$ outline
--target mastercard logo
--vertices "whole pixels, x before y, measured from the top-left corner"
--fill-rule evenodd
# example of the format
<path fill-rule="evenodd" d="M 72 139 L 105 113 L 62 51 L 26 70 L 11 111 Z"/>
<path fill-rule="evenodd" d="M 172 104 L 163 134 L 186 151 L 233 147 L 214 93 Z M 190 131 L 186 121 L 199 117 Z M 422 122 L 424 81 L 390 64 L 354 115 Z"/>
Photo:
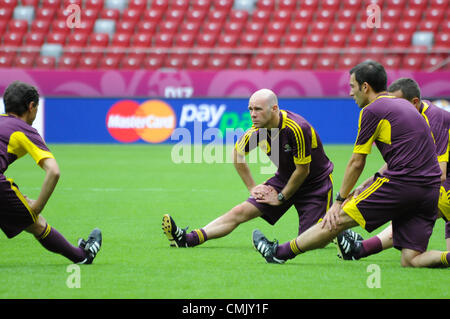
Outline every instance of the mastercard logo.
<path fill-rule="evenodd" d="M 131 100 L 122 100 L 112 106 L 108 112 L 106 118 L 106 126 L 111 136 L 118 141 L 125 143 L 130 143 L 138 141 L 140 139 L 150 143 L 159 143 L 163 142 L 169 138 L 174 130 L 176 125 L 176 116 L 171 106 L 164 102 L 159 100 L 152 100 L 146 101 L 140 104 Z"/>

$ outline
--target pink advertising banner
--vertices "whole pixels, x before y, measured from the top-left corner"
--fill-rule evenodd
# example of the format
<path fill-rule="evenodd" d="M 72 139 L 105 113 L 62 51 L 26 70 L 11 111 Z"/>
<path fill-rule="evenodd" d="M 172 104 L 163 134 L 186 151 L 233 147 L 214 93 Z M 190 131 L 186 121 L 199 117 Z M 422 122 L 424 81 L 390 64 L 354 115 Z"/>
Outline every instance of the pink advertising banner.
<path fill-rule="evenodd" d="M 129 71 L 64 71 L 60 70 L 54 71 L 15 69 L 0 69 L 0 96 L 10 82 L 17 80 L 25 81 L 36 86 L 43 96 L 113 97 L 145 97 L 149 96 L 171 98 L 208 97 L 247 97 L 259 88 L 269 88 L 273 90 L 281 97 L 348 97 L 349 89 L 348 82 L 349 76 L 348 71 L 315 72 L 309 71 L 255 71 L 251 70 L 241 71 L 232 70 L 216 71 L 172 71 L 168 70 L 150 71 L 145 70 Z M 388 84 L 400 77 L 412 77 L 418 82 L 425 97 L 450 97 L 450 71 L 429 72 L 400 71 L 388 71 Z"/>

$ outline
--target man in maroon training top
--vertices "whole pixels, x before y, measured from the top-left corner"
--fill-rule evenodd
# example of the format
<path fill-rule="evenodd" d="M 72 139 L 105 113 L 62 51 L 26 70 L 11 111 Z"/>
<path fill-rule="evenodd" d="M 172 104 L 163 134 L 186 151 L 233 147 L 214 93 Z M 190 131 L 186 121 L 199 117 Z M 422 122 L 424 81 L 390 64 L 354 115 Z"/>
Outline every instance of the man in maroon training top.
<path fill-rule="evenodd" d="M 39 94 L 33 86 L 17 81 L 8 86 L 3 95 L 6 114 L 0 114 L 0 227 L 8 238 L 13 238 L 24 230 L 34 235 L 43 247 L 52 252 L 60 254 L 75 263 L 90 264 L 96 256 L 101 246 L 101 233 L 99 229 L 94 229 L 88 237 L 87 241 L 80 239 L 78 247 L 72 245 L 54 228 L 48 225 L 41 213 L 54 190 L 60 175 L 59 167 L 54 157 L 35 128 L 31 126 L 36 117 L 39 100 Z M 23 195 L 12 179 L 5 177 L 4 173 L 13 162 L 28 153 L 45 172 L 45 177 L 38 197 L 35 201 Z"/>
<path fill-rule="evenodd" d="M 290 207 L 295 206 L 299 215 L 299 234 L 318 222 L 328 209 L 332 201 L 332 183 L 331 176 L 333 165 L 324 152 L 320 138 L 312 126 L 301 116 L 291 112 L 279 109 L 277 97 L 271 90 L 263 89 L 254 93 L 249 100 L 249 109 L 253 125 L 237 142 L 234 149 L 234 164 L 237 171 L 250 193 L 250 197 L 242 203 L 236 206 L 201 229 L 197 229 L 187 234 L 185 229 L 177 227 L 172 217 L 164 214 L 162 226 L 164 232 L 173 247 L 192 247 L 203 243 L 207 240 L 226 236 L 242 223 L 260 216 L 273 226 Z M 264 150 L 278 169 L 274 176 L 262 184 L 256 185 L 245 159 L 245 155 L 258 146 Z"/>
<path fill-rule="evenodd" d="M 433 138 L 428 124 L 410 102 L 386 94 L 387 78 L 384 67 L 375 61 L 366 61 L 354 67 L 350 72 L 350 94 L 362 109 L 360 113 L 358 132 L 352 156 L 347 166 L 341 187 L 332 206 L 327 212 L 322 222 L 312 227 L 290 242 L 291 252 L 279 251 L 278 244 L 270 241 L 259 232 L 255 232 L 253 237 L 254 245 L 265 247 L 260 253 L 267 261 L 272 255 L 279 260 L 287 260 L 307 251 L 323 247 L 339 234 L 349 228 L 359 225 L 370 232 L 392 219 L 393 246 L 401 250 L 401 265 L 411 267 L 448 267 L 450 252 L 426 251 L 429 239 L 435 222 L 438 203 L 441 171 L 437 160 Z M 354 187 L 364 168 L 367 156 L 370 152 L 374 142 L 382 155 L 386 165 L 360 193 L 344 203 Z"/>

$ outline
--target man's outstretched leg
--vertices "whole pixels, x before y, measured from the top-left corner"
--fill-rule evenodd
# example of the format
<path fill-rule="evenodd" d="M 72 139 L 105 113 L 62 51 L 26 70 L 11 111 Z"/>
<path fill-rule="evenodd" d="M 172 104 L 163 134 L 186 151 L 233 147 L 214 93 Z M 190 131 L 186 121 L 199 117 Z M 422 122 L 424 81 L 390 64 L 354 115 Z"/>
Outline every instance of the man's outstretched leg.
<path fill-rule="evenodd" d="M 163 216 L 162 229 L 169 241 L 171 247 L 193 247 L 201 244 L 208 240 L 224 237 L 230 233 L 241 224 L 257 217 L 261 217 L 261 212 L 253 205 L 247 202 L 239 204 L 223 215 L 214 220 L 202 228 L 193 230 L 193 231 L 187 234 L 187 228 L 183 229 L 177 226 L 171 216 L 167 214 Z"/>
<path fill-rule="evenodd" d="M 270 263 L 283 263 L 287 260 L 295 258 L 299 254 L 312 250 L 324 247 L 334 239 L 341 232 L 352 227 L 357 226 L 356 222 L 341 209 L 339 223 L 336 229 L 331 230 L 322 227 L 323 221 L 313 226 L 301 234 L 297 238 L 280 245 L 276 242 L 269 241 L 261 232 L 257 230 L 253 232 L 253 244 L 257 251 Z"/>
<path fill-rule="evenodd" d="M 41 215 L 39 215 L 35 223 L 29 226 L 26 231 L 34 235 L 43 247 L 52 252 L 62 255 L 70 260 L 74 263 L 87 264 L 91 264 L 99 251 L 102 243 L 102 237 L 99 229 L 94 229 L 91 233 L 87 241 L 81 240 L 79 248 L 72 245 L 55 229 L 51 227 Z"/>

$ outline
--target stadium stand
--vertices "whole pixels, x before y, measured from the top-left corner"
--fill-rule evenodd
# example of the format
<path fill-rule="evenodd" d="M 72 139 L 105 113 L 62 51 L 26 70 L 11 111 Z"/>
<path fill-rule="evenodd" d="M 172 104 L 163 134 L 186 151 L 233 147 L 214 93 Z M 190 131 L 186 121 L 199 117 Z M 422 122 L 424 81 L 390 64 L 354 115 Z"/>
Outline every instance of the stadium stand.
<path fill-rule="evenodd" d="M 450 0 L 192 0 L 0 0 L 0 67 L 59 69 L 153 69 L 163 68 L 186 69 L 281 69 L 309 69 L 324 70 L 345 69 L 356 63 L 369 58 L 375 58 L 386 64 L 387 68 L 397 68 L 413 70 L 450 70 Z M 381 10 L 381 24 L 373 29 L 367 22 L 368 17 L 367 8 L 372 3 L 377 4 Z"/>

